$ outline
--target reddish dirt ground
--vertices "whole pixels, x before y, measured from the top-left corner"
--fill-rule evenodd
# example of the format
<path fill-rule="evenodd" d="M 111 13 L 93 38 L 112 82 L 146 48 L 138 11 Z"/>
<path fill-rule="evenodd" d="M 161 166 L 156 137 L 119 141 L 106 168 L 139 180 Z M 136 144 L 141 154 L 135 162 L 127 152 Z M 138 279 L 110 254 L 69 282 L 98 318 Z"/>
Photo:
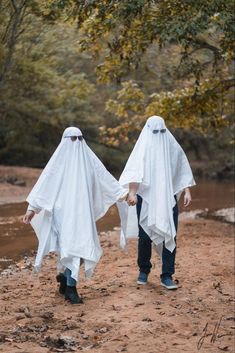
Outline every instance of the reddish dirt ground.
<path fill-rule="evenodd" d="M 8 353 L 13 352 L 35 353 L 81 351 L 103 353 L 128 352 L 156 353 L 160 352 L 181 353 L 234 351 L 233 340 L 235 325 L 233 313 L 234 301 L 232 226 L 214 221 L 196 220 L 182 223 L 179 231 L 176 276 L 179 282 L 179 289 L 175 291 L 168 291 L 159 285 L 160 262 L 155 253 L 153 255 L 153 269 L 146 286 L 137 286 L 136 281 L 137 272 L 136 263 L 136 240 L 130 240 L 128 254 L 121 251 L 118 245 L 118 231 L 102 233 L 101 238 L 104 254 L 91 281 L 81 280 L 78 289 L 84 300 L 84 304 L 73 306 L 64 301 L 63 297 L 59 295 L 55 280 L 56 268 L 56 260 L 54 255 L 47 257 L 43 270 L 39 275 L 34 275 L 30 268 L 31 259 L 23 260 L 16 266 L 4 271 L 1 276 L 1 313 L 0 352 Z"/>
<path fill-rule="evenodd" d="M 234 229 L 232 225 L 212 220 L 195 219 L 182 221 L 179 228 L 175 279 L 179 280 L 179 290 L 169 291 L 160 286 L 159 277 L 161 263 L 154 251 L 152 258 L 153 268 L 146 286 L 136 285 L 137 269 L 136 263 L 137 243 L 135 239 L 128 241 L 128 254 L 119 249 L 119 230 L 100 233 L 104 253 L 92 280 L 86 282 L 82 277 L 77 289 L 85 302 L 81 305 L 69 305 L 59 293 L 55 279 L 56 271 L 56 255 L 46 257 L 42 271 L 37 275 L 32 273 L 33 256 L 23 259 L 2 272 L 0 284 L 0 313 L 1 317 L 0 336 L 0 352 L 9 353 L 86 352 L 97 353 L 114 353 L 118 352 L 141 353 L 205 353 L 234 352 L 234 332 L 235 328 L 234 307 Z M 13 196 L 5 191 L 5 198 Z"/>

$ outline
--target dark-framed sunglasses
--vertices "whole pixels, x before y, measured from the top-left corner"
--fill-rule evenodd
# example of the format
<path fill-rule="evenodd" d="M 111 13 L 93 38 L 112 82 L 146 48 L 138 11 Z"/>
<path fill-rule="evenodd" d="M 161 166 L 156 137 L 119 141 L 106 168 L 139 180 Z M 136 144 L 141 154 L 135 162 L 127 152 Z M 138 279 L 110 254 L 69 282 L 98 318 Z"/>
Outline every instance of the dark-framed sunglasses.
<path fill-rule="evenodd" d="M 154 135 L 155 134 L 156 134 L 160 132 L 161 133 L 165 133 L 166 131 L 166 129 L 156 129 L 152 131 Z"/>
<path fill-rule="evenodd" d="M 65 138 L 70 138 L 73 142 L 77 140 L 82 141 L 83 140 L 83 136 L 81 135 L 79 136 L 65 136 Z"/>

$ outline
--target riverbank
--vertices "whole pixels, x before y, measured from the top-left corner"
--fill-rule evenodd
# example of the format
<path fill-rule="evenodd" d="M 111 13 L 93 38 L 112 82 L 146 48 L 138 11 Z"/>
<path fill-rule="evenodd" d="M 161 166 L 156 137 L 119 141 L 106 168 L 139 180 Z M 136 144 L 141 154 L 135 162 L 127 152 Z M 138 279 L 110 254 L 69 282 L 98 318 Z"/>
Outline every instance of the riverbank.
<path fill-rule="evenodd" d="M 6 166 L 0 165 L 0 205 L 2 204 L 24 202 L 32 187 L 40 174 L 42 170 L 40 169 L 24 167 L 18 167 Z"/>
<path fill-rule="evenodd" d="M 153 269 L 147 285 L 141 287 L 136 284 L 137 269 L 136 264 L 137 243 L 135 239 L 129 242 L 128 254 L 120 250 L 118 244 L 118 231 L 102 232 L 100 236 L 104 254 L 91 281 L 86 281 L 82 278 L 78 288 L 84 300 L 84 305 L 70 306 L 59 294 L 55 279 L 56 263 L 55 255 L 47 256 L 42 272 L 38 275 L 32 274 L 32 257 L 26 258 L 1 273 L 1 312 L 0 352 L 9 353 L 21 352 L 28 353 L 68 352 L 113 353 L 117 352 L 170 353 L 222 352 L 220 351 L 233 352 L 233 337 L 235 326 L 233 314 L 234 302 L 233 259 L 233 229 L 231 225 L 210 220 L 182 220 L 179 231 L 176 273 L 175 277 L 179 282 L 179 289 L 175 291 L 168 291 L 159 285 L 160 262 L 155 253 L 153 255 Z"/>
<path fill-rule="evenodd" d="M 91 281 L 86 281 L 82 278 L 77 288 L 84 300 L 84 305 L 70 306 L 59 293 L 55 279 L 56 269 L 56 256 L 52 254 L 46 258 L 42 272 L 38 275 L 32 274 L 33 252 L 29 249 L 35 249 L 36 240 L 31 227 L 22 224 L 21 219 L 26 207 L 24 201 L 41 170 L 25 168 L 0 167 L 0 177 L 12 177 L 11 182 L 18 181 L 20 185 L 13 185 L 8 182 L 0 183 L 0 203 L 4 204 L 0 208 L 1 249 L 10 262 L 8 267 L 0 273 L 0 311 L 1 317 L 0 340 L 0 352 L 9 353 L 85 352 L 92 353 L 140 352 L 147 353 L 201 353 L 233 352 L 235 321 L 233 314 L 234 304 L 234 227 L 230 224 L 208 219 L 195 218 L 195 210 L 202 205 L 220 205 L 223 189 L 217 190 L 216 195 L 213 190 L 210 194 L 218 196 L 210 201 L 204 201 L 203 197 L 209 195 L 207 184 L 201 184 L 202 192 L 195 193 L 194 202 L 191 213 L 181 219 L 178 235 L 178 243 L 175 278 L 179 283 L 179 289 L 175 291 L 168 291 L 160 286 L 159 280 L 160 270 L 160 259 L 153 253 L 153 268 L 147 285 L 142 287 L 136 284 L 137 269 L 136 262 L 137 243 L 136 238 L 128 242 L 128 255 L 119 248 L 119 230 L 109 231 L 118 222 L 114 207 L 98 224 L 104 254 Z M 28 254 L 20 261 L 12 263 L 12 254 L 20 250 L 22 254 Z M 230 199 L 223 199 L 227 208 L 230 204 Z M 225 189 L 230 190 L 226 184 Z"/>

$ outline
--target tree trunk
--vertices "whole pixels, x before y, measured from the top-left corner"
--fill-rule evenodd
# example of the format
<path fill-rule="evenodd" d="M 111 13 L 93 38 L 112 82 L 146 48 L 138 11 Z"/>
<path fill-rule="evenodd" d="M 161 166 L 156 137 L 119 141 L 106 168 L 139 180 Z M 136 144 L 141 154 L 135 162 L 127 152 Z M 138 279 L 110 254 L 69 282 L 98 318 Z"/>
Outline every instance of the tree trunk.
<path fill-rule="evenodd" d="M 14 52 L 18 36 L 19 30 L 21 26 L 25 12 L 27 1 L 28 0 L 23 0 L 20 5 L 16 6 L 15 1 L 11 0 L 12 9 L 13 13 L 12 17 L 9 21 L 8 25 L 9 27 L 6 34 L 9 37 L 6 42 L 7 53 L 4 62 L 2 71 L 0 74 L 0 84 L 2 84 L 8 72 L 10 71 Z"/>

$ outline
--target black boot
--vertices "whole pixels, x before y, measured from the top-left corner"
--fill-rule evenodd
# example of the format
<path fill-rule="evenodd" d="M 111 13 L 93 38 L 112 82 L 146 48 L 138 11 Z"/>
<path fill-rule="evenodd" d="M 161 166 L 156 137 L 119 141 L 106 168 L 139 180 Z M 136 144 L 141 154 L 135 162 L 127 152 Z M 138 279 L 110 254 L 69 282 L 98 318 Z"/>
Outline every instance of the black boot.
<path fill-rule="evenodd" d="M 56 277 L 57 282 L 60 283 L 59 289 L 59 293 L 61 294 L 65 294 L 66 288 L 67 287 L 66 284 L 66 278 L 63 273 L 59 273 Z"/>
<path fill-rule="evenodd" d="M 77 292 L 77 290 L 75 286 L 71 287 L 72 286 L 67 286 L 65 292 L 65 299 L 69 301 L 70 301 L 71 304 L 79 304 L 83 303 L 83 300 L 82 300 Z"/>

